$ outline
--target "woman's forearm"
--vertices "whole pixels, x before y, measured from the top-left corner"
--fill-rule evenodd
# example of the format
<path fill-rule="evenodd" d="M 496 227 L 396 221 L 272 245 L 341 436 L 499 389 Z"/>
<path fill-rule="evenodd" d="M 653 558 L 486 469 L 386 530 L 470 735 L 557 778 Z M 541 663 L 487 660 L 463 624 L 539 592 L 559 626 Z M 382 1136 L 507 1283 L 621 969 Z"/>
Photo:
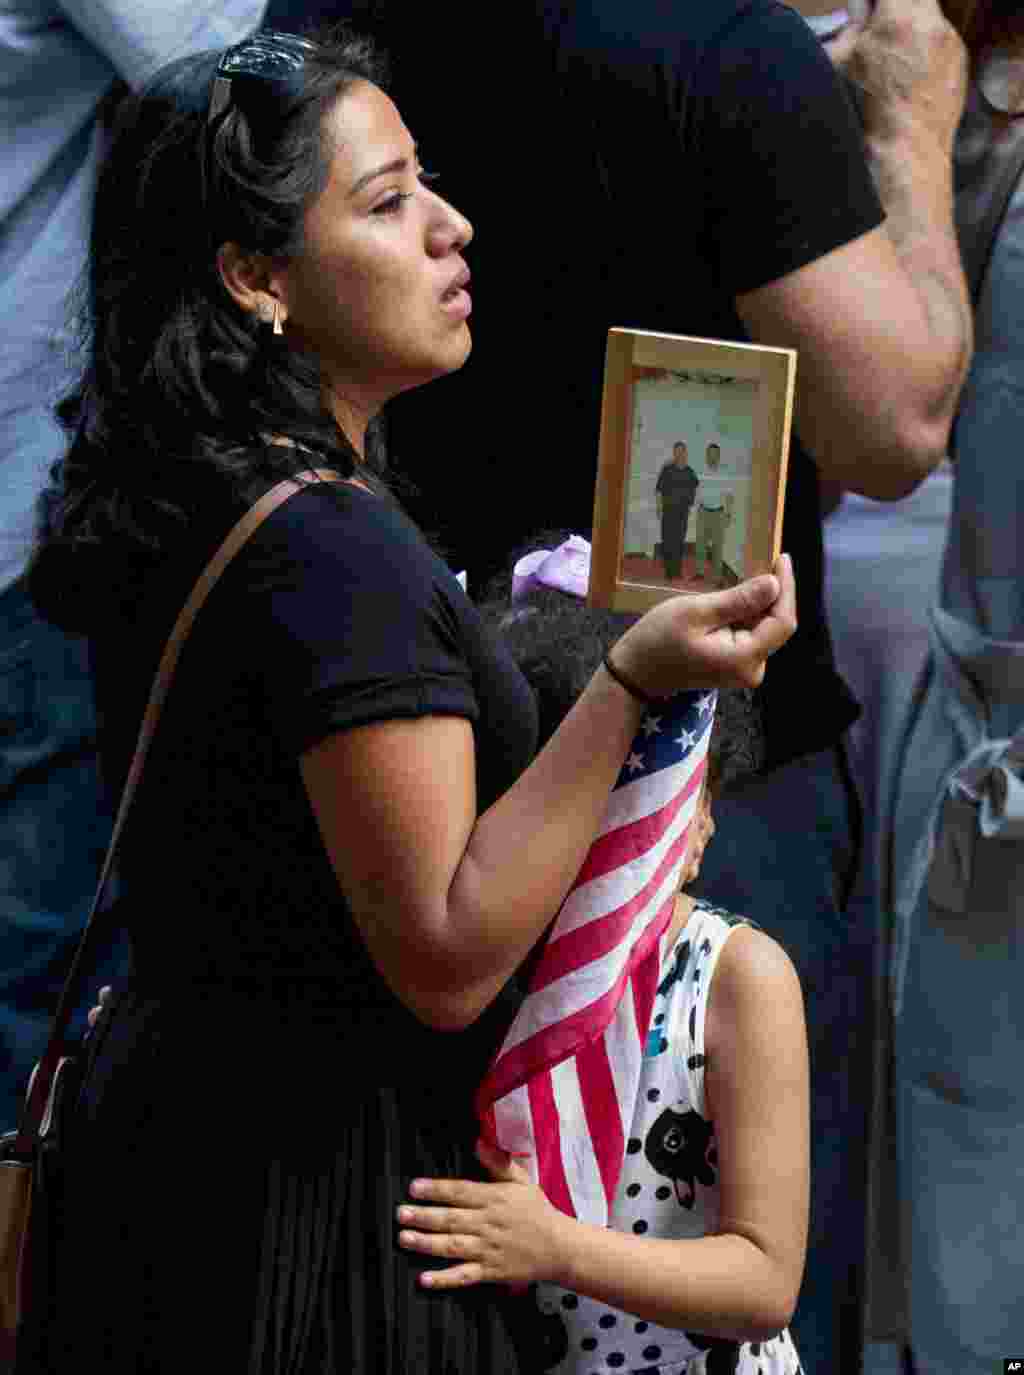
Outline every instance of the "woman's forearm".
<path fill-rule="evenodd" d="M 448 893 L 448 938 L 453 955 L 453 983 L 472 976 L 474 965 L 480 970 L 481 985 L 467 989 L 469 999 L 488 1001 L 487 990 L 497 988 L 519 964 L 552 920 L 582 865 L 606 809 L 610 793 L 641 721 L 643 706 L 601 668 L 555 734 L 516 783 L 478 818 Z"/>
<path fill-rule="evenodd" d="M 368 952 L 397 996 L 430 1025 L 457 1030 L 477 1018 L 542 935 L 573 883 L 599 827 L 613 786 L 642 720 L 643 703 L 601 667 L 546 747 L 511 787 L 480 816 L 476 812 L 474 740 L 469 722 L 446 715 L 384 722 L 335 735 L 302 757 L 303 777 L 332 865 Z M 645 700 L 715 684 L 757 686 L 767 657 L 794 633 L 795 601 L 791 564 L 783 557 L 774 577 L 756 578 L 733 588 L 699 596 L 668 598 L 653 608 L 614 645 L 614 662 Z"/>
<path fill-rule="evenodd" d="M 736 1341 L 769 1340 L 789 1323 L 796 1300 L 795 1286 L 788 1282 L 777 1263 L 751 1240 L 733 1233 L 683 1240 L 637 1237 L 564 1218 L 564 1240 L 558 1251 L 566 1258 L 556 1282 L 565 1288 L 650 1322 Z"/>
<path fill-rule="evenodd" d="M 513 787 L 476 820 L 447 885 L 442 920 L 446 965 L 445 984 L 457 1022 L 476 1016 L 531 949 L 557 911 L 582 864 L 606 808 L 610 792 L 642 719 L 643 706 L 601 667 L 549 743 Z M 778 584 L 756 579 L 703 598 L 671 597 L 647 613 L 614 647 L 618 668 L 654 698 L 713 684 L 755 686 L 762 679 L 766 657 L 789 638 L 796 624 L 792 568 L 784 557 L 777 566 Z"/>

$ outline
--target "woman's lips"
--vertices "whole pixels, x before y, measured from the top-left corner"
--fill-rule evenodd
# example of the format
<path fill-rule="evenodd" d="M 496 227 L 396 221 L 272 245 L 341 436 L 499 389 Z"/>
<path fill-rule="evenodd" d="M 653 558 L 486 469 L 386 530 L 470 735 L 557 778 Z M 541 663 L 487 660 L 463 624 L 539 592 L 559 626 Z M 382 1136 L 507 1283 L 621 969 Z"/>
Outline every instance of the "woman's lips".
<path fill-rule="evenodd" d="M 472 306 L 472 298 L 464 286 L 453 286 L 446 291 L 441 298 L 441 307 L 445 312 L 458 318 L 467 318 L 471 312 Z"/>

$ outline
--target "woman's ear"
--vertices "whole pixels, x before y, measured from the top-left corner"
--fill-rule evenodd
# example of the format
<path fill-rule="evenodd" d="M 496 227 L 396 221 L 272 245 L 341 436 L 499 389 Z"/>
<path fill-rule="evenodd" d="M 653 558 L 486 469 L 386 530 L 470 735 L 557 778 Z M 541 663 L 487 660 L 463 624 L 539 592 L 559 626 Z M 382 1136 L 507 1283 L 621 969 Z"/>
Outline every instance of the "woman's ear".
<path fill-rule="evenodd" d="M 246 313 L 257 316 L 264 323 L 275 322 L 275 330 L 286 321 L 287 314 L 273 262 L 263 254 L 244 251 L 237 243 L 227 242 L 219 248 L 216 258 L 218 273 L 227 292 Z"/>

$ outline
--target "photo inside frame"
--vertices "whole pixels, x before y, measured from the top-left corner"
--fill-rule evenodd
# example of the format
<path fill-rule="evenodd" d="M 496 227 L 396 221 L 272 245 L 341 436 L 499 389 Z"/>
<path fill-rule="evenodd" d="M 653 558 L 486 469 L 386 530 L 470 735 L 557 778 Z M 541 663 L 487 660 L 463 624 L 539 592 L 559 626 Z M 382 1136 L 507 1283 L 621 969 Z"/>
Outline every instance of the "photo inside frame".
<path fill-rule="evenodd" d="M 760 383 L 755 379 L 702 370 L 680 371 L 634 367 L 630 392 L 629 450 L 620 577 L 625 582 L 698 593 L 732 585 L 746 577 L 752 494 L 754 428 Z"/>

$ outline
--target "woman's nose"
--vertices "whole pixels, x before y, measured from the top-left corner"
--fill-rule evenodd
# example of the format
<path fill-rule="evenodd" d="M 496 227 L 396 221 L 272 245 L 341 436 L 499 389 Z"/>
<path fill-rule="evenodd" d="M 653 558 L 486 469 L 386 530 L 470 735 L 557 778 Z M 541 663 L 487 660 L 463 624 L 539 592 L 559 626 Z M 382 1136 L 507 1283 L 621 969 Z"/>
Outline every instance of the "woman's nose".
<path fill-rule="evenodd" d="M 438 216 L 430 228 L 429 245 L 431 252 L 440 256 L 455 251 L 461 251 L 473 240 L 474 232 L 471 222 L 450 204 L 438 198 Z"/>

